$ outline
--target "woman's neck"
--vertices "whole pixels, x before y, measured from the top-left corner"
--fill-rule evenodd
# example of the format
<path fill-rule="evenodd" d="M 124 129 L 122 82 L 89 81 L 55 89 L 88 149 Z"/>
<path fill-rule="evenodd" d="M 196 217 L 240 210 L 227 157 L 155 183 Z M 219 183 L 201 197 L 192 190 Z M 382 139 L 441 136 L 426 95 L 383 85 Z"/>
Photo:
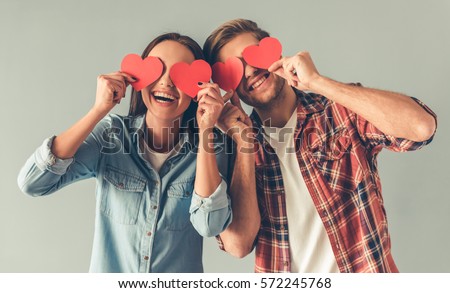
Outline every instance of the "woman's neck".
<path fill-rule="evenodd" d="M 146 115 L 147 142 L 147 145 L 153 150 L 157 152 L 164 153 L 168 152 L 178 143 L 182 116 L 174 120 L 163 120 L 154 116 L 148 111 Z"/>

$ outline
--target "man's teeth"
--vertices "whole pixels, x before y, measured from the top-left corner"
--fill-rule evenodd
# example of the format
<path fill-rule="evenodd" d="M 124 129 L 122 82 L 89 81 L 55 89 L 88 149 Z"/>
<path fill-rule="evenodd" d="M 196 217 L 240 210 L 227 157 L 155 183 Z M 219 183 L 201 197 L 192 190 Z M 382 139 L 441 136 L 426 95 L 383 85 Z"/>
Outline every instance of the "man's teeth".
<path fill-rule="evenodd" d="M 165 103 L 169 103 L 173 102 L 176 98 L 173 96 L 169 94 L 162 92 L 156 92 L 153 94 L 155 98 L 158 102 Z"/>
<path fill-rule="evenodd" d="M 252 90 L 255 89 L 261 85 L 266 79 L 265 75 L 264 77 L 263 75 L 262 78 L 255 82 L 251 87 Z"/>

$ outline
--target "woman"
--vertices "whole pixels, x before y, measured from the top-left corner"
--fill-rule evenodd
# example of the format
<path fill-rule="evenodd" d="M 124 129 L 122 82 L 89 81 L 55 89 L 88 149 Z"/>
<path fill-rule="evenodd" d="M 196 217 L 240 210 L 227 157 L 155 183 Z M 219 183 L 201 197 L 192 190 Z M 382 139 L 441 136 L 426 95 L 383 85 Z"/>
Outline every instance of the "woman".
<path fill-rule="evenodd" d="M 202 84 L 197 96 L 198 105 L 188 96 L 173 85 L 169 75 L 170 66 L 178 62 L 190 63 L 203 57 L 201 49 L 191 38 L 174 33 L 160 35 L 147 46 L 142 55 L 158 57 L 164 65 L 163 73 L 159 79 L 139 92 L 132 91 L 129 116 L 125 117 L 108 113 L 124 97 L 127 85 L 137 79 L 121 71 L 97 77 L 96 103 L 84 117 L 60 135 L 47 139 L 28 160 L 20 172 L 18 182 L 22 191 L 33 196 L 47 195 L 75 181 L 95 177 L 97 181 L 95 230 L 90 272 L 202 272 L 202 236 L 214 236 L 223 231 L 231 221 L 231 211 L 226 184 L 218 169 L 226 159 L 221 153 L 216 156 L 210 134 L 222 109 L 224 98 L 215 84 Z M 195 117 L 198 124 L 198 134 L 195 125 Z M 227 176 L 225 167 L 222 175 Z"/>

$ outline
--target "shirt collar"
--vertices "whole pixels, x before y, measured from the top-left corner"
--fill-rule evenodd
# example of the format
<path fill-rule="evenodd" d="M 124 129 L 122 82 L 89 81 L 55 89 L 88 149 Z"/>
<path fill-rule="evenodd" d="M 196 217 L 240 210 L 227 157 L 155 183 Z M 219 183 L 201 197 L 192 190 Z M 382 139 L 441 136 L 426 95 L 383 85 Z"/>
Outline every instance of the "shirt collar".
<path fill-rule="evenodd" d="M 323 96 L 318 94 L 312 93 L 308 93 L 295 89 L 294 90 L 297 96 L 297 113 L 298 121 L 303 121 L 306 116 L 323 111 L 325 108 L 325 104 L 328 100 Z M 253 110 L 250 116 L 252 120 L 254 128 L 256 128 L 257 138 L 261 143 L 263 138 L 262 132 L 265 130 L 262 127 L 262 123 L 261 119 L 255 110 Z"/>
<path fill-rule="evenodd" d="M 129 117 L 131 120 L 129 124 L 130 129 L 129 130 L 134 142 L 135 142 L 139 148 L 139 142 L 140 140 L 144 139 L 144 136 L 147 135 L 147 132 L 145 120 L 145 113 L 139 116 Z M 192 149 L 194 140 L 194 135 L 190 129 L 182 127 L 180 133 L 179 148 L 187 147 L 189 151 Z M 140 138 L 137 142 L 136 138 Z M 187 144 L 187 142 L 191 142 Z"/>

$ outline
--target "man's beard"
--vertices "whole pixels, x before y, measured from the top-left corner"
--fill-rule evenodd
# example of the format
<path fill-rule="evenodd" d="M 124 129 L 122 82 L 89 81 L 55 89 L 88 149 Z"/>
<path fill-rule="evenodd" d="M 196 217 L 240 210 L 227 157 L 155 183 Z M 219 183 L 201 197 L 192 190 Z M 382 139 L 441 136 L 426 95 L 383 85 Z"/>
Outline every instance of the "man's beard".
<path fill-rule="evenodd" d="M 278 76 L 274 75 L 274 80 L 275 86 L 271 90 L 272 92 L 269 99 L 266 101 L 260 101 L 247 91 L 242 89 L 241 87 L 238 87 L 236 91 L 241 100 L 248 105 L 262 111 L 267 111 L 281 103 L 283 99 L 283 95 L 282 93 L 286 80 Z"/>

